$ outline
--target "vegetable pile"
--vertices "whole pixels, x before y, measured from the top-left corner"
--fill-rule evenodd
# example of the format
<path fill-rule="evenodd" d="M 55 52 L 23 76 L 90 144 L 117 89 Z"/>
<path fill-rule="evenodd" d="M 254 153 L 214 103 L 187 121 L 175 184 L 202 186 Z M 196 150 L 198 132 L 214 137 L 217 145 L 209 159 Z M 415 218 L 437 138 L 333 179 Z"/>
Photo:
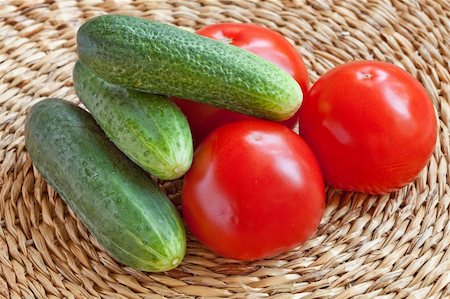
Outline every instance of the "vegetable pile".
<path fill-rule="evenodd" d="M 423 86 L 412 76 L 395 65 L 374 61 L 357 61 L 338 66 L 324 75 L 309 89 L 307 71 L 302 59 L 293 46 L 282 36 L 274 31 L 251 24 L 221 24 L 206 26 L 194 34 L 166 24 L 128 16 L 106 15 L 94 18 L 82 25 L 77 34 L 78 58 L 73 71 L 74 88 L 80 100 L 90 113 L 62 99 L 46 99 L 33 106 L 27 117 L 25 132 L 26 147 L 37 169 L 72 209 L 110 255 L 123 264 L 140 270 L 157 272 L 170 270 L 178 266 L 185 256 L 186 240 L 182 219 L 194 236 L 208 248 L 224 257 L 242 260 L 253 260 L 271 257 L 294 248 L 312 236 L 319 226 L 325 205 L 325 183 L 343 190 L 379 194 L 394 191 L 410 183 L 428 162 L 436 143 L 437 121 L 432 103 Z M 166 181 L 184 177 L 182 192 L 182 218 L 168 198 L 153 182 L 150 175 Z M 300 134 L 291 130 L 298 124 Z"/>

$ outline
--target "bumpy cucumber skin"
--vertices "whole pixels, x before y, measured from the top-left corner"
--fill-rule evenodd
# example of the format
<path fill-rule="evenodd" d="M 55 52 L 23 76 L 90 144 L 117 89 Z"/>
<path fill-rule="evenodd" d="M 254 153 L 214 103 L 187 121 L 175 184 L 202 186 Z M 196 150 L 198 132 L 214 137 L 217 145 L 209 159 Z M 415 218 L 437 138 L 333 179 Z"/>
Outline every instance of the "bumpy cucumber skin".
<path fill-rule="evenodd" d="M 78 61 L 75 65 L 73 72 L 73 77 L 75 90 L 80 100 L 88 109 L 94 118 L 112 142 L 133 161 L 145 170 L 163 180 L 171 180 L 179 178 L 189 169 L 192 162 L 193 150 L 192 138 L 189 126 L 185 116 L 175 104 L 169 98 L 137 91 L 111 84 L 101 79 Z"/>
<path fill-rule="evenodd" d="M 297 111 L 302 101 L 302 92 L 296 81 L 281 69 L 267 61 L 245 50 L 180 29 L 170 25 L 129 16 L 113 15 L 104 15 L 92 19 L 81 26 L 77 34 L 78 56 L 82 63 L 108 82 L 151 93 L 181 97 L 207 103 L 257 117 L 276 120 L 288 119 Z"/>
<path fill-rule="evenodd" d="M 34 164 L 45 179 L 61 196 L 110 255 L 120 262 L 135 269 L 154 272 L 170 270 L 178 265 L 184 256 L 186 244 L 184 228 L 176 210 L 165 194 L 157 188 L 143 170 L 133 163 L 110 142 L 89 114 L 80 108 L 61 99 L 46 99 L 33 106 L 27 117 L 25 131 L 25 144 Z"/>

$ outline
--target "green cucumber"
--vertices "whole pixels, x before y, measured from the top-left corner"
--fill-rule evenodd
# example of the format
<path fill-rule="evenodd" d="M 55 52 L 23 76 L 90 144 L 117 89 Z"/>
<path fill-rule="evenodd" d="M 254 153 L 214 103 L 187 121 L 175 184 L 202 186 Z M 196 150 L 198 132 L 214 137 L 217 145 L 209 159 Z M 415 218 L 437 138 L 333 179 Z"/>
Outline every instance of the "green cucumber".
<path fill-rule="evenodd" d="M 73 77 L 75 90 L 80 100 L 88 109 L 94 118 L 112 142 L 133 161 L 145 170 L 163 180 L 172 180 L 181 177 L 189 168 L 192 162 L 193 150 L 192 138 L 188 122 L 183 114 L 175 104 L 169 98 L 128 89 L 111 84 L 99 78 L 90 70 L 79 62 L 77 62 L 73 72 Z"/>
<path fill-rule="evenodd" d="M 46 99 L 34 105 L 28 114 L 25 127 L 25 144 L 35 166 L 48 183 L 56 190 L 110 255 L 120 262 L 135 269 L 156 272 L 169 270 L 177 266 L 184 257 L 186 245 L 184 228 L 176 209 L 164 193 L 158 189 L 145 172 L 130 160 L 110 142 L 92 117 L 84 110 L 66 101 L 59 99 Z"/>
<path fill-rule="evenodd" d="M 82 63 L 108 82 L 150 93 L 180 97 L 210 104 L 257 117 L 275 120 L 288 119 L 297 111 L 302 101 L 302 91 L 294 79 L 275 65 L 243 49 L 177 28 L 171 25 L 129 16 L 113 15 L 97 16 L 80 27 L 77 34 L 78 56 Z"/>

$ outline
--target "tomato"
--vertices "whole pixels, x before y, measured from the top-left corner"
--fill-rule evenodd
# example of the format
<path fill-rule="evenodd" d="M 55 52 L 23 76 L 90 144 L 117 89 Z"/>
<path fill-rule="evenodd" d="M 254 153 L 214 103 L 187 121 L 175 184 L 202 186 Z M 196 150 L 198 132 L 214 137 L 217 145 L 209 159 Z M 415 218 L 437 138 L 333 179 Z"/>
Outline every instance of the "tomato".
<path fill-rule="evenodd" d="M 201 143 L 195 154 L 192 167 L 186 174 L 182 190 L 182 205 L 183 215 L 188 227 L 198 240 L 214 251 L 226 257 L 241 260 L 252 260 L 270 257 L 290 249 L 302 243 L 315 232 L 320 222 L 325 203 L 324 185 L 319 166 L 312 152 L 302 138 L 288 128 L 278 123 L 261 120 L 231 122 L 216 130 Z"/>
<path fill-rule="evenodd" d="M 299 84 L 304 94 L 307 92 L 309 81 L 307 71 L 302 59 L 295 49 L 283 36 L 276 32 L 269 29 L 252 24 L 239 24 L 226 23 L 207 26 L 197 31 L 198 34 L 214 39 L 223 41 L 247 50 L 279 66 L 294 78 Z M 220 126 L 226 123 L 241 120 L 250 120 L 255 118 L 209 105 L 185 100 L 174 99 L 184 113 L 189 121 L 195 144 L 199 144 L 207 135 Z M 287 120 L 280 123 L 292 128 L 297 124 L 298 114 Z"/>
<path fill-rule="evenodd" d="M 394 191 L 412 181 L 427 163 L 435 147 L 437 132 L 437 122 L 433 106 L 425 89 L 415 78 L 395 65 L 373 61 L 360 61 L 342 65 L 328 72 L 313 85 L 300 109 L 299 128 L 300 134 L 316 154 L 326 181 L 335 187 L 347 190 L 378 194 Z"/>

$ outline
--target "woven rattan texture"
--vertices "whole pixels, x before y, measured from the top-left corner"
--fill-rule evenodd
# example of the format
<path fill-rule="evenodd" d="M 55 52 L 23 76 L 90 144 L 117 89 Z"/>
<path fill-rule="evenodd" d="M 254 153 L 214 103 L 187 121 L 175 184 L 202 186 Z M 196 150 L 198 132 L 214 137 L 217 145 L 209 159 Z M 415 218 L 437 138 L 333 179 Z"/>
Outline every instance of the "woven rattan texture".
<path fill-rule="evenodd" d="M 450 202 L 449 176 L 450 80 L 450 1 L 429 0 L 377 1 L 308 1 L 304 0 L 230 1 L 205 0 L 199 1 L 106 1 L 92 0 L 70 1 L 0 1 L 0 298 L 176 298 L 200 296 L 244 298 L 450 298 L 450 223 L 448 206 Z M 431 161 L 415 181 L 398 192 L 379 197 L 328 190 L 328 202 L 321 226 L 317 234 L 303 246 L 272 259 L 248 263 L 239 263 L 217 257 L 189 237 L 187 255 L 181 266 L 175 270 L 160 274 L 144 273 L 119 265 L 106 254 L 59 197 L 45 182 L 33 167 L 24 145 L 24 120 L 28 108 L 45 97 L 58 97 L 77 102 L 72 85 L 71 73 L 76 57 L 75 34 L 81 23 L 94 16 L 113 12 L 138 16 L 170 23 L 192 30 L 208 24 L 223 22 L 250 22 L 260 24 L 280 32 L 294 43 L 306 62 L 312 82 L 332 67 L 355 59 L 373 59 L 391 62 L 401 66 L 420 80 L 430 94 L 439 117 L 439 138 Z M 164 183 L 163 187 L 175 202 L 179 201 L 180 181 L 173 183 Z"/>

